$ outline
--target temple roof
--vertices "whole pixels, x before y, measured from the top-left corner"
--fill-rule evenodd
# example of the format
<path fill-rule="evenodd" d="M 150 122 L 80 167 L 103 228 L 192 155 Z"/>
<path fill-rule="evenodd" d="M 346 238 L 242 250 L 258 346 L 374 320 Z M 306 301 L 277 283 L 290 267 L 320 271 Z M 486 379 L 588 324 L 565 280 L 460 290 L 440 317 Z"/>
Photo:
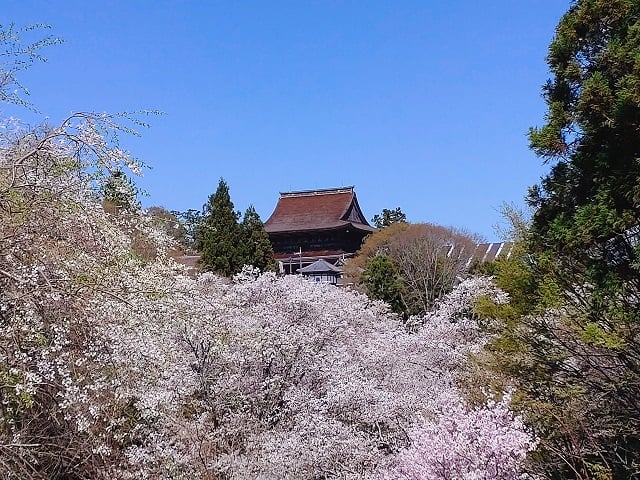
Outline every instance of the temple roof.
<path fill-rule="evenodd" d="M 371 232 L 376 231 L 366 220 L 359 206 L 353 186 L 339 188 L 286 192 L 281 192 L 279 200 L 273 213 L 265 223 L 265 230 L 269 233 L 280 233 L 338 229 L 349 225 L 356 229 Z"/>

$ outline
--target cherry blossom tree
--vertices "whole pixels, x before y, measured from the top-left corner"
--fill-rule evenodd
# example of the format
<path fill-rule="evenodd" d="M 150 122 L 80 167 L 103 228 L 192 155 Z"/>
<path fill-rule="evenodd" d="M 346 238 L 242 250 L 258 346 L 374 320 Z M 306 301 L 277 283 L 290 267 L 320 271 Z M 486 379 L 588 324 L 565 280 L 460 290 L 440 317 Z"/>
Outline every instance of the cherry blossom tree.
<path fill-rule="evenodd" d="M 137 436 L 154 440 L 128 448 L 128 472 L 135 478 L 142 475 L 163 476 L 169 464 L 173 475 L 208 478 L 368 478 L 391 467 L 396 454 L 417 440 L 409 434 L 417 425 L 434 429 L 443 422 L 455 423 L 468 412 L 453 378 L 469 353 L 481 349 L 484 341 L 473 321 L 466 315 L 476 295 L 491 295 L 495 301 L 506 301 L 487 278 L 468 280 L 443 301 L 440 309 L 418 322 L 414 333 L 387 312 L 387 306 L 355 293 L 293 277 L 278 278 L 272 274 L 259 275 L 247 269 L 230 284 L 208 273 L 195 280 L 180 276 L 164 276 L 164 283 L 158 283 L 158 273 L 143 276 L 150 279 L 141 289 L 155 292 L 152 299 L 129 298 L 128 304 L 109 299 L 96 314 L 128 319 L 123 323 L 108 325 L 115 357 L 126 381 L 117 392 L 124 398 L 133 399 L 140 419 Z M 512 471 L 521 465 L 522 438 L 530 439 L 518 422 L 509 423 L 498 415 L 465 420 L 477 430 L 478 443 L 467 448 L 487 448 L 498 429 L 513 433 L 502 446 L 504 455 L 513 455 Z"/>
<path fill-rule="evenodd" d="M 469 313 L 480 295 L 501 303 L 508 300 L 486 277 L 462 281 L 429 315 L 402 322 L 383 303 L 344 289 L 246 268 L 231 281 L 206 272 L 194 279 L 167 254 L 173 244 L 152 218 L 135 208 L 111 213 L 101 202 L 100 190 L 113 171 L 139 172 L 141 165 L 117 144 L 121 117 L 84 113 L 70 116 L 57 127 L 24 128 L 19 122 L 0 118 L 0 446 L 0 477 L 10 479 L 77 478 L 113 479 L 229 479 L 388 478 L 393 475 L 427 479 L 438 470 L 459 478 L 517 478 L 525 454 L 535 443 L 508 409 L 508 398 L 471 409 L 455 383 L 468 355 L 482 349 L 486 340 Z"/>
<path fill-rule="evenodd" d="M 111 217 L 103 210 L 96 193 L 111 171 L 125 167 L 137 173 L 142 165 L 119 147 L 117 131 L 134 132 L 131 128 L 120 126 L 116 115 L 80 113 L 70 116 L 57 127 L 43 126 L 27 128 L 13 118 L 0 118 L 0 333 L 0 474 L 1 478 L 108 477 L 115 460 L 111 454 L 120 450 L 113 433 L 128 415 L 126 402 L 120 402 L 112 394 L 118 383 L 107 343 L 97 328 L 93 307 L 108 298 L 123 298 L 119 273 L 136 265 L 131 233 L 147 231 L 150 239 L 155 233 L 139 220 Z M 22 47 L 18 40 L 19 29 L 0 27 L 0 41 L 6 48 L 0 68 L 2 100 L 26 105 L 25 100 L 7 93 L 11 89 L 21 90 L 14 73 L 40 58 L 38 48 L 56 42 L 50 38 Z"/>
<path fill-rule="evenodd" d="M 414 428 L 411 433 L 411 446 L 399 453 L 392 468 L 382 476 L 386 480 L 522 480 L 529 477 L 522 473 L 522 465 L 528 452 L 534 449 L 537 443 L 526 430 L 520 418 L 513 415 L 509 408 L 510 395 L 506 394 L 499 402 L 490 398 L 485 406 L 469 409 L 457 395 L 442 397 L 436 421 L 426 421 Z"/>
<path fill-rule="evenodd" d="M 66 119 L 60 127 L 24 130 L 18 122 L 4 120 L 0 142 L 0 320 L 0 385 L 3 401 L 0 407 L 0 467 L 16 478 L 37 478 L 59 472 L 81 476 L 107 465 L 104 455 L 112 449 L 110 432 L 127 406 L 116 401 L 111 393 L 117 382 L 112 370 L 108 347 L 96 328 L 96 318 L 92 313 L 93 305 L 111 297 L 121 297 L 116 273 L 132 260 L 130 238 L 123 232 L 132 226 L 108 217 L 95 197 L 94 188 L 110 166 L 127 164 L 135 170 L 139 165 L 103 136 L 102 129 L 115 127 L 113 116 L 80 114 Z"/>
<path fill-rule="evenodd" d="M 442 398 L 453 398 L 463 405 L 453 377 L 468 353 L 482 348 L 484 340 L 467 314 L 477 295 L 501 296 L 487 279 L 466 280 L 427 317 L 412 320 L 410 329 L 388 313 L 388 306 L 356 293 L 285 276 L 245 271 L 229 283 L 209 273 L 192 280 L 161 251 L 167 240 L 140 216 L 107 215 L 91 191 L 91 177 L 72 169 L 59 179 L 50 176 L 61 169 L 26 169 L 44 174 L 20 185 L 35 185 L 30 195 L 14 193 L 29 221 L 14 217 L 19 204 L 8 204 L 4 233 L 2 321 L 10 334 L 3 338 L 4 395 L 11 400 L 2 416 L 3 468 L 20 478 L 51 476 L 53 472 L 96 478 L 368 478 L 391 467 L 396 454 L 421 438 L 410 434 L 416 426 L 442 424 Z M 158 255 L 151 259 L 135 254 L 135 237 L 142 229 L 157 246 Z M 490 424 L 483 434 L 495 432 Z"/>

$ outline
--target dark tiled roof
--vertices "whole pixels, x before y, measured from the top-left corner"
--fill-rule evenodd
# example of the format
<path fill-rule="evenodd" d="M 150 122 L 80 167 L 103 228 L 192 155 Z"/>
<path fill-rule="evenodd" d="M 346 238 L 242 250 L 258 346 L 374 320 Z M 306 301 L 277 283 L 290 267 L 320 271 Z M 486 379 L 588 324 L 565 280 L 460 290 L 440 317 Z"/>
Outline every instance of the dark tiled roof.
<path fill-rule="evenodd" d="M 376 230 L 369 225 L 360 208 L 353 187 L 347 187 L 331 189 L 289 192 L 281 193 L 275 209 L 271 216 L 265 223 L 265 230 L 269 233 L 280 233 L 335 229 L 350 225 L 357 229 L 371 232 Z"/>

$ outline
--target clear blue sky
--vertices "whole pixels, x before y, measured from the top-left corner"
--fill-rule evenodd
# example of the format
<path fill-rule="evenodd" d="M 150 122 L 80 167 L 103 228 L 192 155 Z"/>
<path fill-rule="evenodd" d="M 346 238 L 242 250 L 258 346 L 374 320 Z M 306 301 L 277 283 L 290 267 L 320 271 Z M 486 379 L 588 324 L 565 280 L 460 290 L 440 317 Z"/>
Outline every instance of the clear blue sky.
<path fill-rule="evenodd" d="M 275 1 L 171 1 L 3 0 L 1 23 L 49 23 L 66 44 L 47 49 L 48 64 L 36 66 L 21 78 L 31 91 L 31 100 L 52 123 L 73 111 L 128 111 L 157 108 L 167 115 L 151 119 L 152 127 L 140 138 L 125 139 L 125 146 L 152 167 L 138 183 L 150 194 L 142 203 L 180 210 L 202 207 L 222 176 L 227 180 L 237 210 L 253 204 L 264 221 L 271 215 L 280 191 L 354 185 L 367 219 L 385 208 L 401 207 L 411 221 L 424 221 L 465 228 L 496 240 L 493 226 L 501 219 L 498 210 L 503 201 L 521 203 L 528 186 L 537 182 L 547 169 L 528 149 L 527 129 L 543 123 L 544 105 L 539 92 L 549 74 L 544 59 L 557 22 L 569 5 L 569 0 Z M 17 114 L 33 120 L 26 111 Z"/>

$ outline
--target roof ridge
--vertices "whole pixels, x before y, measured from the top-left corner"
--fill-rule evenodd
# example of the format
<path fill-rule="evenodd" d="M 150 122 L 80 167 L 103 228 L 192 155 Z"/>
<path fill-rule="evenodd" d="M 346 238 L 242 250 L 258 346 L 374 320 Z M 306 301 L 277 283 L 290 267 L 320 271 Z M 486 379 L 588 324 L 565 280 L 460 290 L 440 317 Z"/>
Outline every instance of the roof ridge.
<path fill-rule="evenodd" d="M 285 192 L 280 192 L 280 198 L 300 197 L 305 196 L 310 196 L 330 194 L 353 193 L 354 191 L 354 185 L 350 186 L 341 187 L 333 188 L 321 189 L 309 190 L 305 190 Z"/>

